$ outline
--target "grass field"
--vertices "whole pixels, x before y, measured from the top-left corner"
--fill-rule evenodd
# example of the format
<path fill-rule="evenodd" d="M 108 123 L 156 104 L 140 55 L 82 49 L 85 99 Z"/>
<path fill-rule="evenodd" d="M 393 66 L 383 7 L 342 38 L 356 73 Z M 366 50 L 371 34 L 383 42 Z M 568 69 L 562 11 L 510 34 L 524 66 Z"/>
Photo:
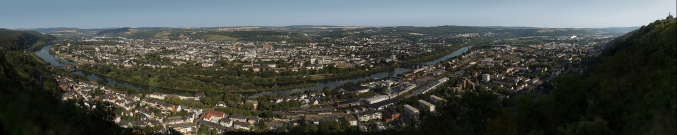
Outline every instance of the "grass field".
<path fill-rule="evenodd" d="M 169 36 L 170 32 L 164 31 L 161 32 L 158 32 L 155 36 L 155 37 L 160 38 L 166 38 L 168 34 Z"/>

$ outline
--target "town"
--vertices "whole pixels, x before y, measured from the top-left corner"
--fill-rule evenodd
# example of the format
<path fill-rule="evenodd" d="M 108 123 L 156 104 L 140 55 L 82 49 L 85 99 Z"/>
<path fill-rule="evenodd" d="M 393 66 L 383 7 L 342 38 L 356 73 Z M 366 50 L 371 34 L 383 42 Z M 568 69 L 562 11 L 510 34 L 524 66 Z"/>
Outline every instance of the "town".
<path fill-rule="evenodd" d="M 0 135 L 340 135 L 623 135 L 630 134 L 677 135 L 677 51 L 676 0 L 622 1 L 464 1 L 450 0 L 426 1 L 306 1 L 302 0 L 208 1 L 158 1 L 136 0 L 98 1 L 41 1 L 11 0 L 0 4 L 0 75 Z"/>
<path fill-rule="evenodd" d="M 498 45 L 470 45 L 461 47 L 472 47 L 466 52 L 438 63 L 429 65 L 417 65 L 407 72 L 384 78 L 372 78 L 358 82 L 349 82 L 335 88 L 326 87 L 322 90 L 311 90 L 284 95 L 280 94 L 274 95 L 267 94 L 256 97 L 244 96 L 238 93 L 208 92 L 194 92 L 182 94 L 153 92 L 149 93 L 138 93 L 116 90 L 117 86 L 103 85 L 90 81 L 76 80 L 68 76 L 56 76 L 60 87 L 67 91 L 63 96 L 63 100 L 86 100 L 89 107 L 94 101 L 103 101 L 115 106 L 116 117 L 114 121 L 122 127 L 146 129 L 159 133 L 175 131 L 187 134 L 192 134 L 208 132 L 215 133 L 238 131 L 254 131 L 295 132 L 300 129 L 314 131 L 352 130 L 370 132 L 414 126 L 432 115 L 436 115 L 434 108 L 444 106 L 447 99 L 451 97 L 462 98 L 462 93 L 480 90 L 489 90 L 499 97 L 499 100 L 510 100 L 511 95 L 543 89 L 545 83 L 560 74 L 573 74 L 582 73 L 586 68 L 580 63 L 591 56 L 598 55 L 609 37 L 598 38 L 594 41 L 574 37 L 560 38 L 563 42 L 550 42 L 526 46 Z M 318 70 L 329 67 L 354 68 L 362 66 L 361 70 L 372 70 L 376 67 L 384 68 L 399 61 L 398 56 L 413 56 L 431 52 L 434 48 L 454 46 L 450 43 L 418 44 L 396 43 L 398 38 L 380 38 L 356 40 L 337 39 L 333 41 L 359 42 L 360 46 L 320 46 L 316 43 L 256 42 L 212 42 L 200 40 L 135 39 L 95 37 L 82 42 L 101 41 L 114 41 L 117 45 L 75 45 L 69 43 L 54 47 L 55 53 L 81 63 L 112 65 L 122 68 L 132 68 L 136 67 L 171 68 L 189 63 L 193 63 L 205 70 L 236 70 L 258 72 L 268 71 L 277 73 L 311 71 L 308 75 L 317 75 Z M 448 38 L 489 37 L 494 34 L 488 33 L 482 34 L 473 33 L 450 36 Z M 388 51 L 389 53 L 368 54 L 369 51 Z M 576 43 L 566 42 L 575 39 Z M 239 68 L 223 68 L 230 66 Z"/>

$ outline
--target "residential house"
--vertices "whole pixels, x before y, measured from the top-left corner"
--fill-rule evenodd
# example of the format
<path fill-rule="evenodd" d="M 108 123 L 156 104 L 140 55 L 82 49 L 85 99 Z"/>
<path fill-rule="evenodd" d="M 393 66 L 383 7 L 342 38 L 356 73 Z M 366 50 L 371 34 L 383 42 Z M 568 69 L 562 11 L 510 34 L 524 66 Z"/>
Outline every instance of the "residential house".
<path fill-rule="evenodd" d="M 203 120 L 208 121 L 216 122 L 221 119 L 225 117 L 225 113 L 224 112 L 214 111 L 208 111 L 205 115 L 203 119 Z"/>

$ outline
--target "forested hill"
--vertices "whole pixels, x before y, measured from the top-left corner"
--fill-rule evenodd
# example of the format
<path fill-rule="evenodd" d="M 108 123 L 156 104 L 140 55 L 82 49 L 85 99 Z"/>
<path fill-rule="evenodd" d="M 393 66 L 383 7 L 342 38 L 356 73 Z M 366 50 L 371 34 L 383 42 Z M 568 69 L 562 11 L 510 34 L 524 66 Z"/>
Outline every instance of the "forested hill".
<path fill-rule="evenodd" d="M 13 42 L 0 42 L 0 46 L 10 46 L 0 51 L 0 134 L 7 135 L 24 134 L 119 134 L 126 131 L 110 120 L 116 115 L 111 110 L 111 106 L 100 102 L 90 102 L 97 106 L 95 110 L 84 106 L 84 102 L 71 100 L 66 102 L 61 100 L 62 90 L 58 85 L 52 74 L 44 67 L 48 65 L 21 50 L 21 46 L 26 46 L 37 41 L 43 41 L 47 42 L 51 40 L 49 35 L 38 35 L 33 32 L 2 30 L 2 33 L 16 33 L 5 35 L 0 37 L 4 41 L 10 40 Z M 18 50 L 13 48 L 19 46 Z"/>
<path fill-rule="evenodd" d="M 530 134 L 576 134 L 580 135 L 595 134 L 611 135 L 616 134 L 662 134 L 673 135 L 677 134 L 677 108 L 677 46 L 677 20 L 659 20 L 614 40 L 602 54 L 588 62 L 588 68 L 584 74 L 576 74 L 562 75 L 554 80 L 552 91 L 544 91 L 515 95 L 507 100 L 497 101 L 491 93 L 480 90 L 476 93 L 466 93 L 460 98 L 452 98 L 446 106 L 439 108 L 440 115 L 433 116 L 423 123 L 417 131 L 427 134 L 499 134 L 503 135 Z"/>
<path fill-rule="evenodd" d="M 33 31 L 18 31 L 3 29 L 0 28 L 0 48 L 3 48 L 9 50 L 22 50 L 30 48 L 34 46 L 37 46 L 56 39 L 54 36 L 40 33 Z"/>
<path fill-rule="evenodd" d="M 677 112 L 677 20 L 659 20 L 650 24 L 617 39 L 609 45 L 599 58 L 592 64 L 591 73 L 583 77 L 588 86 L 582 87 L 583 91 L 588 91 L 587 108 L 587 117 L 598 116 L 602 119 L 608 121 L 608 127 L 616 133 L 623 134 L 677 134 Z M 565 82 L 562 86 L 568 85 Z"/>

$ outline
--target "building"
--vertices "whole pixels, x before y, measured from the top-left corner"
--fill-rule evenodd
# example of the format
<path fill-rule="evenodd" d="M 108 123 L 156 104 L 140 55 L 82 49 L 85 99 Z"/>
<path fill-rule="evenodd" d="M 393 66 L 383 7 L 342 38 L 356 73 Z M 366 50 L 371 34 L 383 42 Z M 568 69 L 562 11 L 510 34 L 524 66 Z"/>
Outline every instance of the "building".
<path fill-rule="evenodd" d="M 391 100 L 387 100 L 373 104 L 369 105 L 368 107 L 373 110 L 381 110 L 393 105 L 400 101 L 399 99 L 389 99 Z"/>
<path fill-rule="evenodd" d="M 441 101 L 446 102 L 446 100 L 440 97 L 434 95 L 430 95 L 430 99 L 433 103 L 437 103 Z"/>
<path fill-rule="evenodd" d="M 351 100 L 340 102 L 338 102 L 335 104 L 337 108 L 347 107 L 354 106 L 359 106 L 360 104 L 358 100 L 356 99 L 352 100 Z"/>
<path fill-rule="evenodd" d="M 408 82 L 404 82 L 399 85 L 392 87 L 387 90 L 388 95 L 392 98 L 396 97 L 410 91 L 412 89 L 416 87 L 416 84 L 410 83 Z"/>
<path fill-rule="evenodd" d="M 431 90 L 436 89 L 436 88 L 444 83 L 450 79 L 446 77 L 444 77 L 442 78 L 437 80 L 426 84 L 420 87 L 416 90 L 413 91 L 414 94 L 424 94 L 430 91 Z"/>
<path fill-rule="evenodd" d="M 339 91 L 343 93 L 355 93 L 357 94 L 366 93 L 370 90 L 369 87 L 361 86 L 347 86 L 349 87 L 340 88 Z"/>
<path fill-rule="evenodd" d="M 419 112 L 419 110 L 418 109 L 411 106 L 407 104 L 408 105 L 404 105 L 403 108 L 403 110 L 408 114 L 418 114 Z"/>
<path fill-rule="evenodd" d="M 229 119 L 233 120 L 231 121 L 247 122 L 247 119 L 244 115 L 240 114 L 233 114 L 231 115 L 230 115 Z"/>
<path fill-rule="evenodd" d="M 251 125 L 252 124 L 250 124 L 246 122 L 241 122 L 237 121 L 233 123 L 233 127 L 236 129 L 240 129 L 249 130 Z"/>
<path fill-rule="evenodd" d="M 482 77 L 482 81 L 487 82 L 491 81 L 490 80 L 490 75 L 488 74 L 483 74 Z"/>
<path fill-rule="evenodd" d="M 418 100 L 419 104 L 420 109 L 421 108 L 425 108 L 429 109 L 430 112 L 434 112 L 435 110 L 435 105 L 432 104 L 426 101 L 420 99 Z"/>
<path fill-rule="evenodd" d="M 233 125 L 233 121 L 229 119 L 221 119 L 220 121 L 219 119 L 219 124 L 225 127 L 231 127 Z"/>
<path fill-rule="evenodd" d="M 149 95 L 150 98 L 163 99 L 168 95 L 166 94 L 157 93 L 153 93 Z"/>
<path fill-rule="evenodd" d="M 366 99 L 366 103 L 371 104 L 377 103 L 389 99 L 389 96 L 387 95 L 379 95 L 375 96 L 371 98 Z"/>
<path fill-rule="evenodd" d="M 205 115 L 203 119 L 203 120 L 207 121 L 211 121 L 216 123 L 219 120 L 225 117 L 225 113 L 224 112 L 214 111 L 208 111 Z"/>
<path fill-rule="evenodd" d="M 226 103 L 223 101 L 217 101 L 217 107 L 227 107 Z"/>
<path fill-rule="evenodd" d="M 383 111 L 383 119 L 386 121 L 384 122 L 389 122 L 396 119 L 400 117 L 400 113 L 393 109 L 387 109 Z"/>
<path fill-rule="evenodd" d="M 383 112 L 379 111 L 371 110 L 373 111 L 368 111 L 357 114 L 358 120 L 361 121 L 367 121 L 375 119 L 381 119 L 382 117 L 382 113 Z"/>

